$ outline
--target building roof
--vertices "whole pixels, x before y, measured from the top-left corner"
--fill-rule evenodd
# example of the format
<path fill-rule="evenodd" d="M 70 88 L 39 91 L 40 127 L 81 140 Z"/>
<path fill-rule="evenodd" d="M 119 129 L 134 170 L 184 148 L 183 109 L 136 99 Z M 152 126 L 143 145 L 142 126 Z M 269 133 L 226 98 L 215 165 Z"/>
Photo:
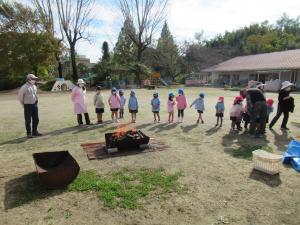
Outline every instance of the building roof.
<path fill-rule="evenodd" d="M 277 52 L 252 55 L 236 57 L 205 69 L 201 72 L 230 72 L 253 71 L 258 71 L 279 70 L 300 69 L 300 49 L 295 49 L 297 50 L 292 50 Z"/>

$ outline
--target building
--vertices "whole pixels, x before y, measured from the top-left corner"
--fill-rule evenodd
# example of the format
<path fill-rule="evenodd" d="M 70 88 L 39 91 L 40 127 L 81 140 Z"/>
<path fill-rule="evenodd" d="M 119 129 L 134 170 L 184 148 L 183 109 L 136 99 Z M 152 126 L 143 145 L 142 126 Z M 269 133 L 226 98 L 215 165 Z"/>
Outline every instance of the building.
<path fill-rule="evenodd" d="M 95 65 L 95 63 L 91 63 L 90 60 L 90 59 L 83 55 L 76 55 L 76 62 L 77 66 L 81 66 L 83 65 L 87 70 L 91 70 Z M 63 59 L 63 72 L 64 76 L 68 76 L 71 77 L 72 70 L 71 61 L 69 56 L 68 56 Z M 83 74 L 79 74 L 79 76 L 85 75 Z M 78 71 L 79 73 L 81 72 L 79 71 Z"/>
<path fill-rule="evenodd" d="M 256 81 L 260 81 L 267 84 L 272 90 L 280 87 L 281 82 L 286 80 L 295 84 L 300 89 L 300 48 L 295 50 L 291 50 L 279 52 L 268 53 L 253 55 L 236 57 L 213 66 L 205 69 L 201 71 L 207 82 L 216 85 L 244 86 L 248 84 L 248 82 L 252 80 Z"/>

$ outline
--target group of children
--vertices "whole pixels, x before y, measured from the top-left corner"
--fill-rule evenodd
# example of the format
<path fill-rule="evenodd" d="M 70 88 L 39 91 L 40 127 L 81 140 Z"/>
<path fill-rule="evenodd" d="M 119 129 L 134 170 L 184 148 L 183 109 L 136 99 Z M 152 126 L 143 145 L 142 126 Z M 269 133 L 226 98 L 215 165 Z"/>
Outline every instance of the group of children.
<path fill-rule="evenodd" d="M 240 95 L 235 97 L 233 104 L 230 110 L 231 130 L 234 133 L 242 130 L 241 122 L 244 122 L 244 128 L 247 129 L 250 122 L 250 114 L 246 104 L 243 104 L 244 100 L 243 96 Z M 167 107 L 168 115 L 168 123 L 174 123 L 174 115 L 175 107 L 177 108 L 178 116 L 178 122 L 183 122 L 184 112 L 188 105 L 184 90 L 180 88 L 178 91 L 178 95 L 175 97 L 174 93 L 170 92 L 168 95 Z M 124 109 L 127 101 L 123 90 L 117 90 L 116 88 L 112 88 L 110 97 L 108 99 L 108 103 L 110 108 L 112 121 L 117 123 L 119 118 L 120 119 L 124 118 Z M 104 112 L 105 105 L 105 101 L 101 91 L 101 87 L 97 87 L 94 99 L 94 104 L 98 123 L 103 123 L 102 116 Z M 138 100 L 135 91 L 131 89 L 128 101 L 128 108 L 131 115 L 131 122 L 136 123 L 136 116 L 138 112 L 139 106 Z M 200 93 L 198 98 L 195 99 L 190 106 L 195 108 L 198 114 L 197 123 L 205 123 L 202 116 L 205 109 L 204 99 L 205 97 L 205 93 Z M 224 103 L 224 97 L 220 96 L 215 106 L 217 120 L 215 127 L 222 127 L 225 108 Z M 155 92 L 151 101 L 151 105 L 154 118 L 154 123 L 159 123 L 161 119 L 160 116 L 160 110 L 161 102 L 159 98 L 159 94 Z M 267 105 L 267 123 L 270 114 L 273 110 L 273 104 L 274 102 L 271 98 L 266 101 Z M 257 123 L 259 122 L 259 118 L 257 118 Z"/>
<path fill-rule="evenodd" d="M 230 132 L 235 133 L 237 133 L 242 130 L 242 128 L 241 123 L 244 122 L 244 129 L 248 131 L 248 126 L 250 123 L 250 112 L 248 107 L 247 104 L 243 105 L 244 97 L 239 95 L 235 97 L 233 104 L 230 111 L 231 128 Z M 270 122 L 269 121 L 269 116 L 272 111 L 273 113 L 273 103 L 274 103 L 273 99 L 267 99 L 266 103 L 267 107 L 267 116 L 266 123 Z M 260 117 L 256 118 L 256 123 L 258 127 L 259 125 Z"/>

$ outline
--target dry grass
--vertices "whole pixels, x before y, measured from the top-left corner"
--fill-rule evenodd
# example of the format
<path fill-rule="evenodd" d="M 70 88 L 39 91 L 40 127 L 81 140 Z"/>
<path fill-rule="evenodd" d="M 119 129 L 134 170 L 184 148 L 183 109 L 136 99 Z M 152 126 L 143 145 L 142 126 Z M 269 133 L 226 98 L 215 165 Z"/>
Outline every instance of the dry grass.
<path fill-rule="evenodd" d="M 148 135 L 164 142 L 170 147 L 166 151 L 89 161 L 80 147 L 80 143 L 103 141 L 104 133 L 115 130 L 117 125 L 109 123 L 88 127 L 77 128 L 69 93 L 40 93 L 40 131 L 44 133 L 44 137 L 28 140 L 24 136 L 25 132 L 22 109 L 16 100 L 16 93 L 1 93 L 0 125 L 0 199 L 3 203 L 0 208 L 0 224 L 12 225 L 17 224 L 132 224 L 221 224 L 225 222 L 231 224 L 285 224 L 294 225 L 299 224 L 300 216 L 298 212 L 300 207 L 300 183 L 299 174 L 289 167 L 283 167 L 280 176 L 270 177 L 252 170 L 251 160 L 244 160 L 250 155 L 235 157 L 234 152 L 242 146 L 269 146 L 276 154 L 282 154 L 291 139 L 300 139 L 299 121 L 300 114 L 297 108 L 290 118 L 290 132 L 281 132 L 277 123 L 273 132 L 268 130 L 266 139 L 252 139 L 243 134 L 237 135 L 229 134 L 229 107 L 237 92 L 206 88 L 187 88 L 186 92 L 189 103 L 202 91 L 206 92 L 204 120 L 206 124 L 195 126 L 197 113 L 194 109 L 186 110 L 184 123 L 167 125 L 166 105 L 168 89 L 159 89 L 162 106 L 161 114 L 162 123 L 154 125 L 150 105 L 152 91 L 144 90 L 136 90 L 141 106 L 137 126 Z M 170 193 L 169 198 L 160 198 L 150 193 L 148 197 L 139 199 L 139 203 L 144 207 L 133 210 L 116 208 L 109 209 L 99 200 L 94 192 L 69 192 L 64 190 L 39 192 L 34 172 L 32 153 L 36 152 L 58 150 L 69 150 L 79 163 L 82 171 L 92 170 L 101 176 L 120 171 L 124 168 L 131 170 L 164 168 L 167 175 L 182 171 L 184 175 L 177 180 L 188 187 L 188 191 L 183 194 Z M 214 106 L 219 95 L 225 96 L 226 108 L 224 127 L 220 129 L 214 129 L 215 119 Z M 92 120 L 96 119 L 92 105 L 92 93 L 88 93 L 89 109 Z M 23 197 L 18 194 L 25 189 L 30 193 Z M 300 96 L 295 94 L 297 107 L 299 107 Z M 124 123 L 129 121 L 129 116 L 126 110 Z M 111 118 L 107 108 L 104 119 Z M 276 94 L 268 93 L 268 97 L 277 98 Z M 109 92 L 105 92 L 106 98 Z"/>

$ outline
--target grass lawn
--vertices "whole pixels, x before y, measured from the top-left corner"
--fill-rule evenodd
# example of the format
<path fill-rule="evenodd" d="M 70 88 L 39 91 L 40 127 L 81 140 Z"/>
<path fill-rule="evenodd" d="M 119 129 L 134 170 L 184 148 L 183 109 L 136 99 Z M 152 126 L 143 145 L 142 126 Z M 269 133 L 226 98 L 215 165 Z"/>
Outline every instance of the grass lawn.
<path fill-rule="evenodd" d="M 296 105 L 295 113 L 291 114 L 289 122 L 290 132 L 283 132 L 279 129 L 281 120 L 276 124 L 273 131 L 268 130 L 266 139 L 253 139 L 244 134 L 229 134 L 229 112 L 230 106 L 237 92 L 211 88 L 185 88 L 189 103 L 202 91 L 206 92 L 205 103 L 204 124 L 195 125 L 197 114 L 194 109 L 186 109 L 184 124 L 167 124 L 166 106 L 168 89 L 159 89 L 160 98 L 162 103 L 161 110 L 162 123 L 154 125 L 150 104 L 153 91 L 147 90 L 136 90 L 140 105 L 136 126 L 148 135 L 161 141 L 170 147 L 165 150 L 143 154 L 89 161 L 81 148 L 79 143 L 104 141 L 104 133 L 114 131 L 117 125 L 107 122 L 102 125 L 77 128 L 69 93 L 50 93 L 44 92 L 39 94 L 40 125 L 39 129 L 45 136 L 28 140 L 24 138 L 25 134 L 23 111 L 16 99 L 16 91 L 0 92 L 0 166 L 0 198 L 2 203 L 0 207 L 0 225 L 35 224 L 70 224 L 87 225 L 97 224 L 114 225 L 119 224 L 138 225 L 193 224 L 275 225 L 279 224 L 298 225 L 300 220 L 300 175 L 289 166 L 283 167 L 279 176 L 270 177 L 258 172 L 252 171 L 251 152 L 259 147 L 274 153 L 282 154 L 291 139 L 300 139 L 300 113 L 298 109 L 300 101 L 300 94 L 294 94 Z M 39 184 L 35 173 L 32 152 L 69 150 L 81 167 L 81 172 L 77 180 L 65 190 L 48 191 Z M 213 128 L 216 121 L 214 107 L 218 96 L 225 96 L 226 110 L 223 128 L 218 129 Z M 93 91 L 88 93 L 90 117 L 94 123 L 96 118 L 92 104 Z M 107 107 L 103 120 L 109 121 L 111 115 Z M 267 93 L 267 97 L 278 98 L 276 93 Z M 129 115 L 126 109 L 124 123 L 130 120 Z M 110 92 L 105 91 L 106 99 Z M 125 94 L 128 99 L 129 90 Z"/>

